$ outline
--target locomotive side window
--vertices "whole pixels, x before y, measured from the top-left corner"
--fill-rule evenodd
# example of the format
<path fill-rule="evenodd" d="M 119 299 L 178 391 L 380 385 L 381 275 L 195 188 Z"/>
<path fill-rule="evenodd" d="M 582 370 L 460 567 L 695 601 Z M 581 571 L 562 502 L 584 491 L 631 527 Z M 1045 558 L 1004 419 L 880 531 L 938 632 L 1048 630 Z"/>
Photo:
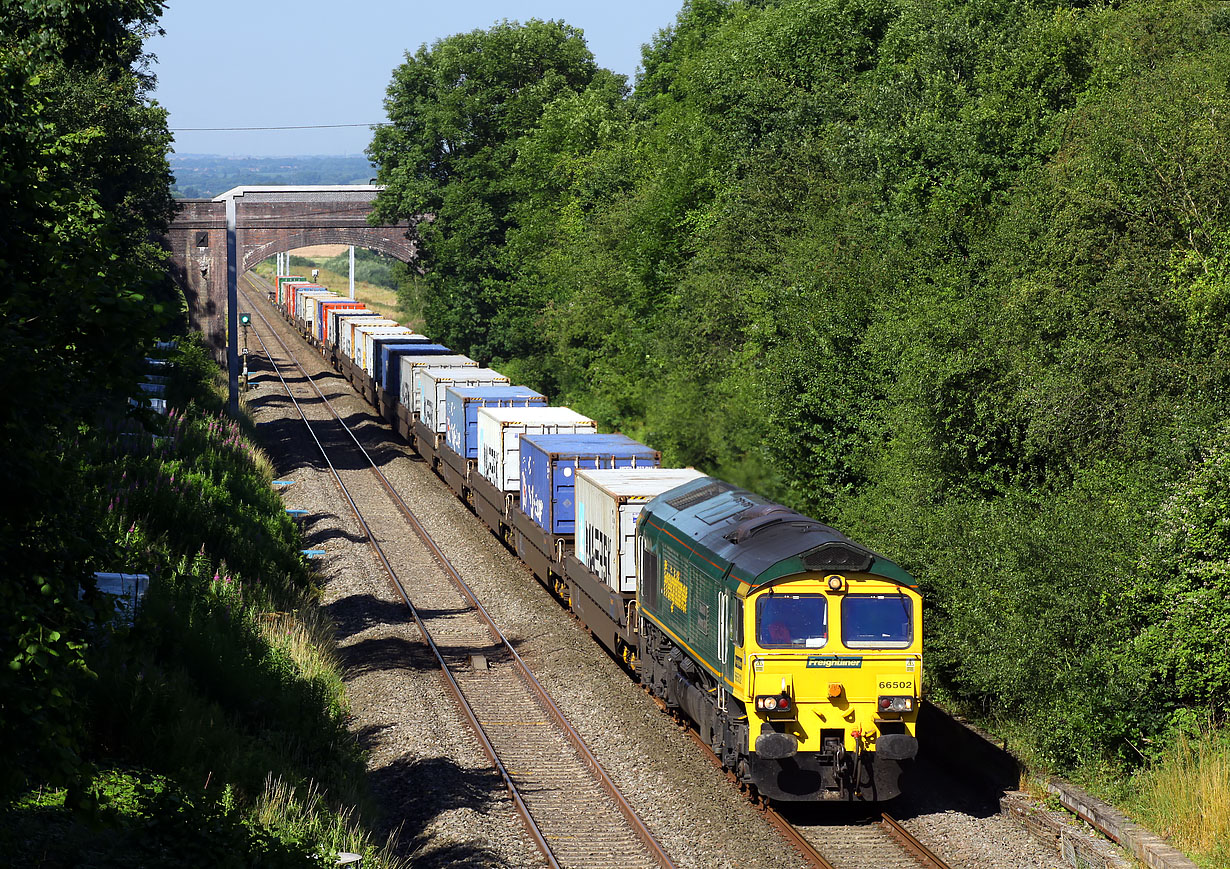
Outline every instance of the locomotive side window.
<path fill-rule="evenodd" d="M 756 599 L 756 643 L 763 648 L 821 648 L 826 644 L 828 631 L 827 600 L 823 595 L 764 594 Z"/>
<path fill-rule="evenodd" d="M 641 588 L 642 604 L 652 610 L 657 607 L 660 578 L 658 570 L 658 561 L 657 554 L 646 545 L 643 550 L 640 583 Z"/>
<path fill-rule="evenodd" d="M 903 594 L 865 595 L 847 595 L 842 602 L 842 643 L 849 648 L 903 648 L 912 644 L 913 636 L 911 599 Z"/>

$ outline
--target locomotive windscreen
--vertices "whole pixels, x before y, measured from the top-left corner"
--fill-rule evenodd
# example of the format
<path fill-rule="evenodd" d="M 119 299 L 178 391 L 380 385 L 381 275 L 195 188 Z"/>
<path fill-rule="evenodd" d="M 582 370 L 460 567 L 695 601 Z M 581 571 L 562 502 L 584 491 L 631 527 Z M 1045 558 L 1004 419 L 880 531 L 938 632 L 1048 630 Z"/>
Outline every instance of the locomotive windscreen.
<path fill-rule="evenodd" d="M 905 594 L 877 595 L 851 594 L 842 601 L 842 641 L 848 648 L 904 648 L 911 644 L 913 637 L 911 607 L 911 600 Z"/>
<path fill-rule="evenodd" d="M 757 599 L 757 642 L 762 648 L 785 647 L 821 648 L 827 643 L 827 600 L 823 594 L 766 594 Z"/>

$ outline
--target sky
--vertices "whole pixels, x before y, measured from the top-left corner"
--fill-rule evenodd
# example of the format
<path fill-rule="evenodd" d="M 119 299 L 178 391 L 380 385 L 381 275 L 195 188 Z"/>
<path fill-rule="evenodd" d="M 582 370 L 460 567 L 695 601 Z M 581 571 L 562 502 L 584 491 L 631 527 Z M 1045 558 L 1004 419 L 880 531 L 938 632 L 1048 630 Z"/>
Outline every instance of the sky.
<path fill-rule="evenodd" d="M 167 0 L 161 23 L 166 35 L 149 39 L 146 49 L 158 58 L 151 68 L 158 80 L 153 96 L 168 112 L 177 154 L 213 154 L 237 156 L 360 155 L 372 139 L 368 126 L 299 130 L 212 132 L 193 128 L 367 124 L 384 120 L 383 99 L 394 68 L 404 60 L 404 55 L 448 35 L 489 27 L 499 20 L 560 19 L 582 29 L 598 64 L 633 78 L 640 59 L 640 46 L 674 21 L 683 0 L 573 0 L 441 0 L 429 3 L 418 0 L 296 0 Z"/>

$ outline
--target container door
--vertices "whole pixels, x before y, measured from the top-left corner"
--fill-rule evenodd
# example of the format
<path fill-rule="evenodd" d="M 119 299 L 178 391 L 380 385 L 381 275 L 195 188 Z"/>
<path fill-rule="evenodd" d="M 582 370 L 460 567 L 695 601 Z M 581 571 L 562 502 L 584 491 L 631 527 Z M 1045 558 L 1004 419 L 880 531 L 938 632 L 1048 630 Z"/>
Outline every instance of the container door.
<path fill-rule="evenodd" d="M 519 491 L 520 486 L 519 471 L 519 439 L 521 434 L 526 432 L 526 426 L 519 424 L 511 424 L 503 426 L 502 439 L 502 454 L 498 471 L 498 487 L 505 492 Z"/>
<path fill-rule="evenodd" d="M 421 379 L 423 385 L 422 396 L 422 407 L 420 408 L 421 420 L 424 426 L 431 431 L 435 431 L 435 421 L 437 382 L 426 376 Z"/>
<path fill-rule="evenodd" d="M 637 521 L 643 504 L 639 503 L 619 504 L 618 528 L 619 532 L 618 574 L 619 592 L 636 592 L 636 561 L 634 555 L 636 551 L 636 531 Z"/>
<path fill-rule="evenodd" d="M 551 481 L 552 486 L 551 499 L 551 532 L 557 534 L 576 534 L 575 522 L 576 516 L 575 466 L 572 461 L 562 460 L 555 468 Z"/>

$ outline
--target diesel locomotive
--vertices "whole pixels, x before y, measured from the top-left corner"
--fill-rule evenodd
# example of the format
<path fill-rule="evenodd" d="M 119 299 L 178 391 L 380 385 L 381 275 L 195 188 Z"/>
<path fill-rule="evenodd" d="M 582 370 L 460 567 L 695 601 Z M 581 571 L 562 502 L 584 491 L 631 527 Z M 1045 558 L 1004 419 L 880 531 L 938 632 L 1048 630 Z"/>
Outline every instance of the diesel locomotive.
<path fill-rule="evenodd" d="M 879 801 L 899 795 L 904 766 L 917 755 L 916 724 L 921 683 L 921 599 L 912 577 L 897 565 L 814 519 L 707 476 L 664 493 L 645 506 L 638 524 L 639 675 L 643 684 L 669 705 L 684 711 L 726 767 L 763 796 L 781 801 L 837 799 Z"/>

